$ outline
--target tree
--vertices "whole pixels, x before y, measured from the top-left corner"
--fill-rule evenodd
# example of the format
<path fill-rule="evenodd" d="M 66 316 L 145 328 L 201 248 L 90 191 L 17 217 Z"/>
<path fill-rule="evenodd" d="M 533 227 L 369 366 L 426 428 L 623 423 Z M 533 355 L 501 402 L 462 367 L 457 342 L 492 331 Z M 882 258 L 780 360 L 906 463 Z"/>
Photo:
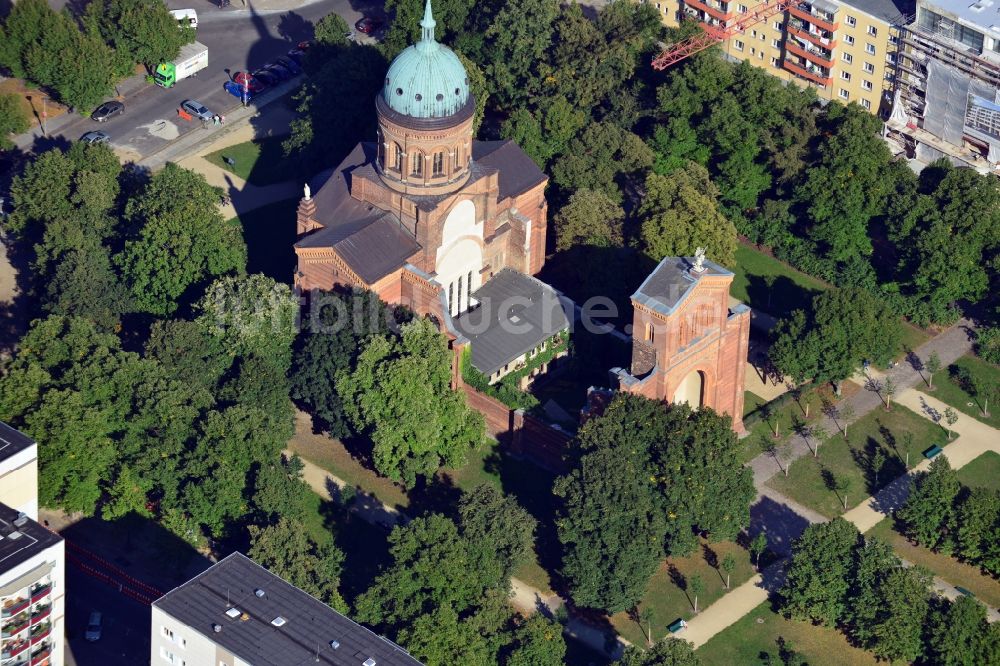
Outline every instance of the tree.
<path fill-rule="evenodd" d="M 208 279 L 232 273 L 242 274 L 246 266 L 246 248 L 238 226 L 225 222 L 218 209 L 219 190 L 206 182 L 203 176 L 168 163 L 163 170 L 153 175 L 143 190 L 126 205 L 125 213 L 130 229 L 118 260 L 131 291 L 135 305 L 142 312 L 163 315 L 171 313 L 178 307 L 180 299 L 189 289 L 196 288 Z"/>
<path fill-rule="evenodd" d="M 767 538 L 764 532 L 758 532 L 757 535 L 752 538 L 749 545 L 750 551 L 754 558 L 755 566 L 759 565 L 761 555 L 766 551 L 767 545 Z"/>
<path fill-rule="evenodd" d="M 124 70 L 116 72 L 117 76 L 124 77 L 132 74 L 132 69 L 136 63 L 143 64 L 150 72 L 160 63 L 170 61 L 177 56 L 182 45 L 195 41 L 195 29 L 186 25 L 180 27 L 164 3 L 153 0 L 103 0 L 88 5 L 84 22 L 94 26 L 106 42 L 112 46 L 124 65 Z"/>
<path fill-rule="evenodd" d="M 967 666 L 990 663 L 985 654 L 987 635 L 990 630 L 985 607 L 973 598 L 961 595 L 955 601 L 945 603 L 942 610 L 932 613 L 928 628 L 927 657 L 929 662 L 943 666 Z"/>
<path fill-rule="evenodd" d="M 649 650 L 644 651 L 634 646 L 627 648 L 618 663 L 622 666 L 700 666 L 701 662 L 691 644 L 686 641 L 673 638 L 666 638 L 658 643 Z"/>
<path fill-rule="evenodd" d="M 154 359 L 161 365 L 170 377 L 187 386 L 203 388 L 210 395 L 214 393 L 227 370 L 233 365 L 233 353 L 223 347 L 222 341 L 196 322 L 184 320 L 162 320 L 154 323 L 146 343 L 145 354 L 147 358 Z"/>
<path fill-rule="evenodd" d="M 836 490 L 842 497 L 842 501 L 845 511 L 847 510 L 848 500 L 848 494 L 853 483 L 849 477 L 841 475 L 835 479 Z"/>
<path fill-rule="evenodd" d="M 916 542 L 929 548 L 935 549 L 944 544 L 947 537 L 943 532 L 944 527 L 952 523 L 954 515 L 954 501 L 960 490 L 960 484 L 956 474 L 945 456 L 938 456 L 932 460 L 928 471 L 916 474 L 911 482 L 909 496 L 903 507 L 897 511 L 896 516 L 904 527 L 904 533 Z"/>
<path fill-rule="evenodd" d="M 895 382 L 892 377 L 887 375 L 883 386 L 883 390 L 885 398 L 886 410 L 891 409 L 891 399 L 895 396 L 897 389 Z"/>
<path fill-rule="evenodd" d="M 882 585 L 879 606 L 880 610 L 872 628 L 874 645 L 872 650 L 878 657 L 893 660 L 915 661 L 923 652 L 922 633 L 929 607 L 931 574 L 920 566 L 907 568 L 899 567 L 892 570 Z"/>
<path fill-rule="evenodd" d="M 462 496 L 458 506 L 462 535 L 468 540 L 474 563 L 470 568 L 484 581 L 496 580 L 496 586 L 509 579 L 514 572 L 532 553 L 534 542 L 535 519 L 511 496 L 506 496 L 490 484 L 484 482 Z"/>
<path fill-rule="evenodd" d="M 782 609 L 786 615 L 794 619 L 810 620 L 834 627 L 845 614 L 853 552 L 861 538 L 855 526 L 839 517 L 827 523 L 813 524 L 807 527 L 800 538 L 795 541 L 785 582 L 779 593 Z"/>
<path fill-rule="evenodd" d="M 352 31 L 344 18 L 334 11 L 317 21 L 314 28 L 313 45 L 321 48 L 332 47 L 344 47 L 348 46 L 349 41 L 347 37 Z"/>
<path fill-rule="evenodd" d="M 703 580 L 699 574 L 695 574 L 688 579 L 688 586 L 694 598 L 693 604 L 694 612 L 698 614 L 698 598 L 704 591 L 704 584 Z"/>
<path fill-rule="evenodd" d="M 953 438 L 954 432 L 951 428 L 957 423 L 958 419 L 958 415 L 956 411 L 950 407 L 946 408 L 944 413 L 945 419 L 948 425 L 948 434 L 949 440 Z"/>
<path fill-rule="evenodd" d="M 878 481 L 879 474 L 884 467 L 887 460 L 884 452 L 881 447 L 877 447 L 873 453 L 870 462 L 870 468 L 874 478 L 874 487 L 876 490 L 879 486 Z"/>
<path fill-rule="evenodd" d="M 1000 365 L 1000 326 L 983 326 L 976 331 L 976 341 L 975 350 L 977 355 L 985 361 L 996 365 Z"/>
<path fill-rule="evenodd" d="M 887 541 L 873 537 L 859 541 L 853 554 L 854 560 L 849 580 L 848 601 L 843 622 L 846 626 L 848 634 L 861 645 L 868 649 L 872 647 L 876 636 L 875 629 L 882 610 L 883 586 L 891 573 L 902 565 Z"/>
<path fill-rule="evenodd" d="M 845 440 L 849 437 L 847 431 L 850 423 L 854 418 L 856 414 L 853 406 L 849 402 L 845 402 L 839 409 L 840 414 L 840 418 L 842 422 L 842 429 L 844 434 Z"/>
<path fill-rule="evenodd" d="M 486 57 L 484 68 L 492 83 L 497 106 L 508 111 L 522 105 L 532 93 L 532 84 L 540 79 L 537 74 L 539 64 L 545 61 L 545 53 L 552 43 L 553 27 L 559 12 L 559 6 L 556 0 L 505 0 L 485 33 Z"/>
<path fill-rule="evenodd" d="M 980 562 L 990 559 L 991 552 L 995 555 L 998 550 L 997 530 L 1000 525 L 1000 493 L 986 488 L 977 487 L 972 489 L 958 502 L 957 511 L 956 549 L 959 555 L 972 562 Z M 998 567 L 987 564 L 986 568 L 994 572 Z"/>
<path fill-rule="evenodd" d="M 667 176 L 650 173 L 645 182 L 646 196 L 638 213 L 642 228 L 642 238 L 646 253 L 657 262 L 665 256 L 692 256 L 697 246 L 705 248 L 706 256 L 724 266 L 734 266 L 736 245 L 736 228 L 717 209 L 717 190 L 710 180 L 706 169 L 693 162 Z"/>
<path fill-rule="evenodd" d="M 388 58 L 392 58 L 405 48 L 417 42 L 421 36 L 420 22 L 423 18 L 425 6 L 424 0 L 387 0 L 385 4 L 385 14 L 395 17 L 387 28 L 381 47 Z M 435 21 L 435 37 L 440 42 L 449 43 L 464 30 L 474 3 L 470 0 L 436 0 L 433 4 L 433 17 Z"/>
<path fill-rule="evenodd" d="M 282 517 L 276 524 L 264 527 L 251 525 L 249 529 L 252 546 L 248 554 L 250 558 L 276 575 L 317 598 L 342 613 L 347 612 L 347 606 L 337 589 L 342 570 L 343 554 L 331 543 L 319 544 L 308 535 L 304 525 Z"/>
<path fill-rule="evenodd" d="M 485 115 L 486 107 L 489 98 L 490 88 L 487 83 L 485 74 L 478 64 L 461 53 L 455 52 L 465 69 L 469 83 L 469 88 L 475 102 L 475 109 L 472 128 L 473 136 L 477 135 Z"/>
<path fill-rule="evenodd" d="M 732 573 L 735 569 L 736 565 L 735 559 L 731 553 L 728 553 L 723 559 L 721 564 L 722 568 L 726 573 L 726 589 L 730 589 L 730 578 Z"/>
<path fill-rule="evenodd" d="M 601 416 L 588 420 L 578 431 L 574 449 L 580 456 L 573 460 L 570 472 L 556 480 L 552 492 L 562 501 L 556 525 L 563 548 L 562 574 L 569 585 L 576 604 L 616 612 L 634 607 L 643 596 L 649 578 L 654 573 L 663 553 L 662 539 L 665 529 L 665 515 L 657 500 L 657 494 L 649 468 L 649 449 L 663 422 L 661 404 L 629 394 L 616 397 Z"/>
<path fill-rule="evenodd" d="M 933 387 L 933 375 L 940 370 L 942 366 L 940 358 L 936 351 L 933 351 L 928 358 L 925 366 L 928 373 L 928 387 L 932 389 Z"/>
<path fill-rule="evenodd" d="M 203 298 L 196 304 L 197 322 L 203 329 L 219 340 L 228 352 L 236 356 L 247 356 L 254 354 L 271 359 L 284 365 L 290 364 L 292 344 L 296 336 L 299 311 L 298 299 L 293 295 L 289 287 L 262 274 L 256 274 L 222 277 L 209 285 Z"/>
<path fill-rule="evenodd" d="M 645 624 L 646 630 L 647 647 L 651 647 L 653 645 L 652 632 L 652 624 L 655 614 L 651 607 L 645 605 L 638 615 L 640 623 L 640 628 Z"/>
<path fill-rule="evenodd" d="M 521 108 L 514 111 L 501 127 L 501 136 L 516 142 L 542 169 L 546 169 L 551 160 L 565 152 L 569 143 L 585 125 L 587 121 L 587 115 L 572 105 L 565 97 L 558 96 L 548 100 L 546 107 L 533 112 L 526 108 Z"/>
<path fill-rule="evenodd" d="M 601 247 L 621 247 L 623 243 L 623 233 L 622 228 L 625 214 L 623 209 L 601 192 L 582 189 L 572 193 L 567 204 L 560 209 L 555 218 L 555 226 L 557 238 L 556 246 L 558 250 L 564 251 L 578 245 L 589 245 Z"/>
<path fill-rule="evenodd" d="M 450 390 L 451 355 L 444 337 L 429 320 L 419 319 L 404 325 L 400 340 L 375 335 L 359 357 L 354 371 L 339 376 L 337 386 L 347 412 L 356 431 L 365 433 L 372 440 L 374 465 L 378 471 L 394 480 L 413 485 L 418 474 L 431 475 L 441 466 L 459 467 L 470 449 L 478 445 L 484 437 L 484 423 L 481 415 L 469 409 L 461 393 Z"/>
<path fill-rule="evenodd" d="M 587 189 L 602 192 L 618 204 L 623 200 L 620 183 L 652 164 L 652 152 L 637 135 L 608 123 L 597 122 L 587 124 L 580 135 L 570 141 L 564 154 L 554 162 L 551 169 L 553 182 L 565 192 Z"/>
<path fill-rule="evenodd" d="M 9 93 L 2 93 L 0 97 L 0 150 L 6 150 L 14 147 L 14 143 L 8 138 L 13 134 L 19 134 L 28 130 L 30 126 L 28 115 L 23 108 L 20 96 Z"/>
<path fill-rule="evenodd" d="M 503 661 L 506 666 L 560 666 L 564 664 L 566 645 L 561 626 L 541 613 L 535 613 L 521 623 L 514 633 L 514 639 L 508 647 L 509 653 Z"/>

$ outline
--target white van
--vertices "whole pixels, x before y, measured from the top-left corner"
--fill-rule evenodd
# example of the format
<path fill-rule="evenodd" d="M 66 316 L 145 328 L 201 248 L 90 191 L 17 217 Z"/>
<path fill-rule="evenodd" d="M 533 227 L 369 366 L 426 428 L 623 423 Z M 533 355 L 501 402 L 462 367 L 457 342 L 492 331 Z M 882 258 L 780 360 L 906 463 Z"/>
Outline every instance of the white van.
<path fill-rule="evenodd" d="M 198 24 L 198 19 L 196 10 L 192 9 L 179 9 L 177 10 L 170 10 L 170 14 L 182 25 L 190 25 L 190 27 L 197 29 Z"/>

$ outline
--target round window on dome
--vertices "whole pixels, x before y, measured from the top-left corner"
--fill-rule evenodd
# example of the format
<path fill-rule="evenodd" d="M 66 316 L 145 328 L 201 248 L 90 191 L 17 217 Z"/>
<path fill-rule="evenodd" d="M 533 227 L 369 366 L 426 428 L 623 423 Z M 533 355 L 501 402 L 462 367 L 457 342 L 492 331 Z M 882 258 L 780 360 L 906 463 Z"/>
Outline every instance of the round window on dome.
<path fill-rule="evenodd" d="M 444 95 L 440 93 L 439 92 L 436 96 L 436 100 L 440 102 L 441 101 L 443 101 L 444 97 Z"/>
<path fill-rule="evenodd" d="M 395 91 L 398 96 L 402 96 L 403 92 L 402 88 L 397 88 L 396 91 Z"/>
<path fill-rule="evenodd" d="M 455 90 L 455 95 L 458 96 L 460 95 L 460 90 L 461 89 L 457 88 Z"/>
<path fill-rule="evenodd" d="M 386 77 L 385 82 L 386 85 L 388 86 L 390 82 L 390 81 L 389 77 Z"/>
<path fill-rule="evenodd" d="M 414 95 L 415 99 L 418 102 L 422 100 L 422 95 L 418 93 Z"/>

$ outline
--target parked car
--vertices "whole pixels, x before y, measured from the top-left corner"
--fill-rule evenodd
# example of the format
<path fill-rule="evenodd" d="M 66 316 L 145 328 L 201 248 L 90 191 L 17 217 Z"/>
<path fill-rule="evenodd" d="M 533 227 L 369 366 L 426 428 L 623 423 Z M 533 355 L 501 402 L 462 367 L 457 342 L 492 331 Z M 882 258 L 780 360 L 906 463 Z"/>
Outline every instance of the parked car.
<path fill-rule="evenodd" d="M 86 631 L 85 632 L 85 638 L 87 641 L 94 642 L 100 640 L 102 633 L 102 613 L 94 610 L 90 615 Z"/>
<path fill-rule="evenodd" d="M 306 55 L 305 51 L 298 49 L 292 49 L 287 52 L 287 57 L 294 61 L 297 64 L 301 65 Z"/>
<path fill-rule="evenodd" d="M 276 64 L 279 64 L 287 69 L 296 75 L 301 73 L 302 69 L 296 62 L 285 56 L 283 56 L 276 59 Z"/>
<path fill-rule="evenodd" d="M 241 86 L 246 86 L 251 93 L 258 93 L 264 90 L 265 85 L 247 72 L 239 71 L 231 78 L 235 83 Z"/>
<path fill-rule="evenodd" d="M 304 51 L 309 49 L 312 44 L 312 40 L 304 40 L 297 43 L 297 48 Z"/>
<path fill-rule="evenodd" d="M 289 69 L 277 64 L 269 64 L 263 68 L 264 70 L 274 74 L 276 76 L 282 81 L 292 78 L 294 75 Z"/>
<path fill-rule="evenodd" d="M 250 101 L 255 97 L 255 93 L 251 91 L 244 91 L 244 88 L 240 85 L 233 81 L 226 81 L 224 84 L 224 88 L 228 93 L 241 100 L 243 100 L 245 95 L 246 101 Z"/>
<path fill-rule="evenodd" d="M 80 138 L 82 142 L 90 144 L 102 144 L 110 142 L 110 137 L 102 131 L 89 131 Z"/>
<path fill-rule="evenodd" d="M 384 21 L 378 18 L 372 17 L 363 17 L 356 22 L 355 27 L 361 33 L 368 35 L 372 34 L 378 30 L 384 23 Z"/>
<path fill-rule="evenodd" d="M 182 109 L 194 117 L 202 120 L 211 121 L 215 115 L 203 104 L 195 100 L 184 100 L 181 105 Z"/>
<path fill-rule="evenodd" d="M 273 86 L 280 82 L 281 79 L 273 72 L 266 69 L 260 69 L 252 73 L 253 78 L 259 81 L 266 86 Z"/>
<path fill-rule="evenodd" d="M 91 115 L 92 120 L 99 122 L 104 122 L 115 116 L 123 114 L 125 110 L 125 105 L 121 102 L 112 100 L 101 104 Z"/>

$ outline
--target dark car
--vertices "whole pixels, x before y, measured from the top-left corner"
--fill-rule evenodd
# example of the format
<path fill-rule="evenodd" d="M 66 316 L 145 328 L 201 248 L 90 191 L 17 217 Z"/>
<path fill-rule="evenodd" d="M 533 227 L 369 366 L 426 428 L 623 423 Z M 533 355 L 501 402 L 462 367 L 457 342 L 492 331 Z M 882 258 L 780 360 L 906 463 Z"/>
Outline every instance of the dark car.
<path fill-rule="evenodd" d="M 252 93 L 259 93 L 265 88 L 265 84 L 255 78 L 247 72 L 240 71 L 235 74 L 232 79 L 237 85 L 244 86 Z"/>
<path fill-rule="evenodd" d="M 302 40 L 297 45 L 297 49 L 305 51 L 309 49 L 312 44 L 312 40 Z"/>
<path fill-rule="evenodd" d="M 90 144 L 102 144 L 110 142 L 110 137 L 102 131 L 91 131 L 84 134 L 81 138 L 82 142 Z"/>
<path fill-rule="evenodd" d="M 355 27 L 358 31 L 364 34 L 369 35 L 374 33 L 385 23 L 380 19 L 373 17 L 363 17 L 356 22 Z"/>
<path fill-rule="evenodd" d="M 224 84 L 224 88 L 228 93 L 241 100 L 244 100 L 244 94 L 247 102 L 251 101 L 254 97 L 255 93 L 251 91 L 244 91 L 244 88 L 239 84 L 233 81 L 226 81 Z"/>
<path fill-rule="evenodd" d="M 100 105 L 91 115 L 92 120 L 99 122 L 104 122 L 115 116 L 123 114 L 125 110 L 125 106 L 122 102 L 116 101 L 109 101 Z"/>
<path fill-rule="evenodd" d="M 273 64 L 265 66 L 264 71 L 270 72 L 276 76 L 282 81 L 292 78 L 295 75 L 289 70 L 281 65 Z"/>
<path fill-rule="evenodd" d="M 253 72 L 252 76 L 266 86 L 273 86 L 280 82 L 281 79 L 273 72 L 265 69 L 261 69 Z"/>
<path fill-rule="evenodd" d="M 298 63 L 287 57 L 283 56 L 276 59 L 275 63 L 279 64 L 287 69 L 297 76 L 302 70 Z"/>
<path fill-rule="evenodd" d="M 287 57 L 293 60 L 297 64 L 301 65 L 306 55 L 305 51 L 298 49 L 292 49 L 287 52 Z"/>

